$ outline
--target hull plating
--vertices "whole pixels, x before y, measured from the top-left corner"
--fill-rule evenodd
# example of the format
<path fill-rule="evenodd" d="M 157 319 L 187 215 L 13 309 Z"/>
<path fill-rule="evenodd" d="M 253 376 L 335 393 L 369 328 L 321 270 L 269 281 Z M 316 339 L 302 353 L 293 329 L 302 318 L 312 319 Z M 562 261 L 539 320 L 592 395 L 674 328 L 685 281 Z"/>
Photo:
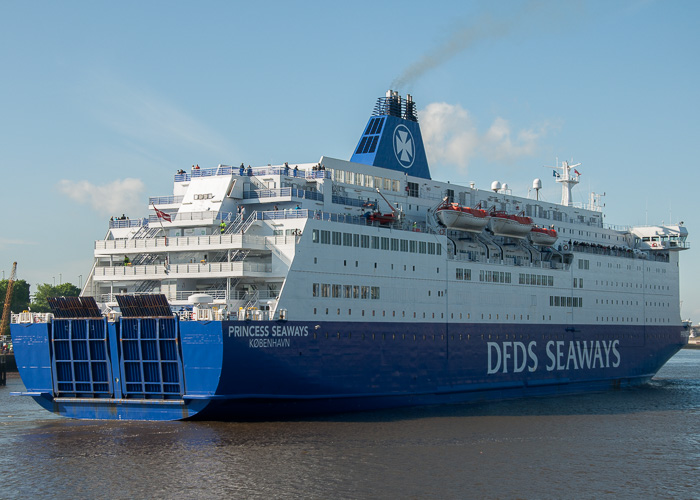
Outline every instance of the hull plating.
<path fill-rule="evenodd" d="M 160 397 L 124 394 L 122 351 L 116 341 L 110 343 L 111 375 L 114 379 L 109 394 L 76 393 L 62 396 L 56 392 L 55 349 L 49 344 L 50 325 L 12 325 L 18 365 L 29 395 L 51 412 L 75 418 L 151 420 L 170 420 L 194 417 L 224 419 L 280 418 L 320 413 L 354 411 L 413 405 L 459 402 L 596 391 L 645 383 L 687 342 L 680 327 L 579 326 L 566 328 L 562 325 L 485 324 L 293 322 L 178 322 L 184 384 L 180 394 Z M 109 336 L 116 339 L 117 331 L 110 327 Z"/>

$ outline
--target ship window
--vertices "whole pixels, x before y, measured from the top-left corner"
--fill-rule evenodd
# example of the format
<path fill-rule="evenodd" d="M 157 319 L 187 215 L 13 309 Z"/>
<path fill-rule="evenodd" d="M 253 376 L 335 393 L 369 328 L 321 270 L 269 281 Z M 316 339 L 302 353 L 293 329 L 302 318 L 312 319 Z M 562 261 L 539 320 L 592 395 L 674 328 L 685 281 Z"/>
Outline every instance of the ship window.
<path fill-rule="evenodd" d="M 427 250 L 427 246 L 426 242 L 422 241 L 420 242 L 419 243 L 419 253 L 424 254 L 426 254 Z"/>
<path fill-rule="evenodd" d="M 325 230 L 321 230 L 321 238 L 320 240 L 322 244 L 330 244 L 330 231 Z"/>
<path fill-rule="evenodd" d="M 330 285 L 328 284 L 322 284 L 321 287 L 321 296 L 324 297 L 329 297 L 330 295 Z"/>
<path fill-rule="evenodd" d="M 396 238 L 392 238 L 391 241 L 391 250 L 394 251 L 399 251 L 399 240 Z"/>
<path fill-rule="evenodd" d="M 312 232 L 312 242 L 315 243 L 319 243 L 319 230 L 317 229 L 313 229 Z"/>
<path fill-rule="evenodd" d="M 332 232 L 332 244 L 335 245 L 341 245 L 342 237 L 342 233 L 333 231 L 335 232 Z"/>
<path fill-rule="evenodd" d="M 412 240 L 412 241 L 409 242 L 410 252 L 412 253 L 416 253 L 417 251 L 417 242 Z"/>
<path fill-rule="evenodd" d="M 403 252 L 408 252 L 408 240 L 403 239 L 401 240 L 400 241 L 400 251 Z"/>
<path fill-rule="evenodd" d="M 436 252 L 435 250 L 436 244 L 434 243 L 428 243 L 428 254 L 432 254 L 433 256 Z"/>
<path fill-rule="evenodd" d="M 382 237 L 381 240 L 381 249 L 384 250 L 389 250 L 389 238 L 387 237 Z"/>
<path fill-rule="evenodd" d="M 343 246 L 352 246 L 352 237 L 353 237 L 352 233 L 343 233 Z"/>
<path fill-rule="evenodd" d="M 353 234 L 353 246 L 355 247 L 359 247 L 360 245 L 360 239 L 359 234 Z"/>
<path fill-rule="evenodd" d="M 380 299 L 380 288 L 376 286 L 372 286 L 371 289 L 371 299 L 376 300 Z"/>
<path fill-rule="evenodd" d="M 379 237 L 377 236 L 372 236 L 371 239 L 371 248 L 374 249 L 379 249 Z"/>
<path fill-rule="evenodd" d="M 386 190 L 390 190 L 391 188 L 391 179 L 386 178 L 384 179 L 383 180 L 383 189 Z"/>
<path fill-rule="evenodd" d="M 341 285 L 337 284 L 333 284 L 332 287 L 332 297 L 335 298 L 340 298 L 341 296 Z"/>
<path fill-rule="evenodd" d="M 361 299 L 369 299 L 369 286 L 361 286 Z"/>
<path fill-rule="evenodd" d="M 410 182 L 407 183 L 408 189 L 408 196 L 413 197 L 418 197 L 419 195 L 419 187 L 418 183 Z"/>
<path fill-rule="evenodd" d="M 343 285 L 343 298 L 350 299 L 348 298 L 352 298 L 352 287 L 349 285 Z"/>
<path fill-rule="evenodd" d="M 363 136 L 359 144 L 355 153 L 357 154 L 361 154 L 370 138 L 371 137 Z"/>
<path fill-rule="evenodd" d="M 353 288 L 353 297 L 354 299 L 358 299 L 360 296 L 360 287 L 356 285 L 354 285 Z"/>
<path fill-rule="evenodd" d="M 361 247 L 364 248 L 369 248 L 369 236 L 367 235 L 361 235 Z"/>
<path fill-rule="evenodd" d="M 318 297 L 319 295 L 320 286 L 319 283 L 313 283 L 312 288 L 312 296 L 314 297 Z"/>
<path fill-rule="evenodd" d="M 396 192 L 399 192 L 400 190 L 400 182 L 397 180 L 392 180 L 392 190 Z"/>

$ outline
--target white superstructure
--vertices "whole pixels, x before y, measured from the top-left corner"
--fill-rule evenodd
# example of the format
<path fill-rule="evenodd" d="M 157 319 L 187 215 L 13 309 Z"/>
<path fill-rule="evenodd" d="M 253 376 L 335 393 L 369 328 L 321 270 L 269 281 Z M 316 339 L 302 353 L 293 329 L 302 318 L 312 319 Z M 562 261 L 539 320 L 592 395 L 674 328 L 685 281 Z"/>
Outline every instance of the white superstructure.
<path fill-rule="evenodd" d="M 680 324 L 678 277 L 678 251 L 688 247 L 686 228 L 681 225 L 615 228 L 605 226 L 599 205 L 573 206 L 570 189 L 578 182 L 578 165 L 561 164 L 555 180 L 563 184 L 561 205 L 513 195 L 508 188 L 485 190 L 433 180 L 428 175 L 412 176 L 408 170 L 421 144 L 398 125 L 393 151 L 401 165 L 394 169 L 322 156 L 318 163 L 206 168 L 176 173 L 172 195 L 149 198 L 148 206 L 157 213 L 145 219 L 111 221 L 107 238 L 95 242 L 94 265 L 83 291 L 108 308 L 116 308 L 115 294 L 164 294 L 174 308 L 189 314 L 191 295 L 206 293 L 220 318 L 377 322 L 416 321 L 554 324 Z M 492 216 L 483 231 L 467 231 L 443 226 L 434 210 L 445 201 L 452 203 L 531 219 L 534 226 L 556 230 L 556 241 L 550 246 L 533 244 L 529 224 L 516 234 L 503 230 L 503 220 Z M 383 125 L 373 121 L 396 111 L 388 106 L 402 101 L 395 94 L 387 94 L 387 107 L 371 118 L 357 152 L 374 151 Z M 399 122 L 417 126 L 411 113 Z"/>

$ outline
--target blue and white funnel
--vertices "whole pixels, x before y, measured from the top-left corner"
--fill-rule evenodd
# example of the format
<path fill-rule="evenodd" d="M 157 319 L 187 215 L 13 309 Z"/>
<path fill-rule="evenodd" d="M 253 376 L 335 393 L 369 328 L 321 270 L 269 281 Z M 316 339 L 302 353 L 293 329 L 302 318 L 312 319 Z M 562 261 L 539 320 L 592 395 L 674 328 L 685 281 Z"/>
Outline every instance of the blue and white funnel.
<path fill-rule="evenodd" d="M 352 162 L 360 163 L 402 172 L 412 176 L 429 179 L 431 178 L 419 125 L 417 121 L 415 104 L 409 94 L 404 101 L 395 91 L 389 90 L 385 97 L 378 98 L 374 111 L 370 119 L 351 159 Z"/>

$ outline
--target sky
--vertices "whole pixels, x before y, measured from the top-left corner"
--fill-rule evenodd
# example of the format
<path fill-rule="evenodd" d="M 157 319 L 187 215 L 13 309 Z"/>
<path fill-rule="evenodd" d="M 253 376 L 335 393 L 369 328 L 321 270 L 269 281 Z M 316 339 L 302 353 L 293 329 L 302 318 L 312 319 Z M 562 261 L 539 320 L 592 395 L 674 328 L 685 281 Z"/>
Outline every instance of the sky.
<path fill-rule="evenodd" d="M 174 172 L 192 166 L 317 162 L 322 155 L 349 160 L 377 99 L 390 88 L 415 97 L 433 178 L 487 189 L 494 180 L 508 183 L 515 195 L 526 196 L 534 178 L 543 180 L 543 198 L 558 203 L 561 191 L 548 168 L 558 160 L 580 162 L 581 183 L 573 189 L 574 202 L 587 202 L 589 192 L 604 193 L 605 223 L 619 226 L 685 222 L 692 248 L 681 253 L 681 316 L 700 323 L 700 249 L 692 246 L 700 221 L 696 192 L 699 181 L 700 107 L 698 50 L 700 46 L 700 2 L 671 0 L 561 1 L 452 1 L 354 2 L 102 1 L 29 2 L 5 0 L 0 1 L 0 164 L 4 173 L 0 241 L 0 270 L 7 279 L 13 262 L 18 261 L 18 277 L 29 282 L 33 293 L 38 283 L 84 283 L 91 269 L 94 240 L 105 238 L 110 215 L 147 216 L 147 197 L 171 195 Z"/>

